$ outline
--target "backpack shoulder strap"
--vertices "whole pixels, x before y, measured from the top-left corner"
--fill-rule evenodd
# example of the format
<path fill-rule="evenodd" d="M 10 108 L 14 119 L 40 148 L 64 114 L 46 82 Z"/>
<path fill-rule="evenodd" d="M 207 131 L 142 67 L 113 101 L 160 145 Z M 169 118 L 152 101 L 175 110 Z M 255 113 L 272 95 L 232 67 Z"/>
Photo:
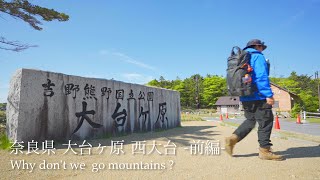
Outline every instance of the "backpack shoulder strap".
<path fill-rule="evenodd" d="M 257 51 L 251 52 L 247 51 L 248 53 L 253 54 L 262 54 L 262 53 Z"/>

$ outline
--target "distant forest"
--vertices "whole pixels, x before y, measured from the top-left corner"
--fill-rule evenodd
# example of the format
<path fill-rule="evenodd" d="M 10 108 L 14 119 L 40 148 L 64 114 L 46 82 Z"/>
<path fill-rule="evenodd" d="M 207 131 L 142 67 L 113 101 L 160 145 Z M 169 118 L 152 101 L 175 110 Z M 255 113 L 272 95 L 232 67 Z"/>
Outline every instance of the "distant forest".
<path fill-rule="evenodd" d="M 181 106 L 184 108 L 214 108 L 214 104 L 220 96 L 227 96 L 226 78 L 221 76 L 213 75 L 209 75 L 209 74 L 204 77 L 198 74 L 195 74 L 188 78 L 182 80 L 178 77 L 174 80 L 166 80 L 162 75 L 159 79 L 155 79 L 147 83 L 147 85 L 152 86 L 175 90 L 180 92 L 181 100 Z M 298 76 L 296 72 L 292 72 L 289 77 L 271 77 L 270 81 L 296 94 L 300 97 L 301 101 L 295 104 L 293 110 L 294 112 L 298 112 L 302 109 L 305 109 L 307 111 L 313 112 L 317 111 L 319 106 L 318 95 L 318 80 L 311 77 L 307 75 L 299 75 Z"/>

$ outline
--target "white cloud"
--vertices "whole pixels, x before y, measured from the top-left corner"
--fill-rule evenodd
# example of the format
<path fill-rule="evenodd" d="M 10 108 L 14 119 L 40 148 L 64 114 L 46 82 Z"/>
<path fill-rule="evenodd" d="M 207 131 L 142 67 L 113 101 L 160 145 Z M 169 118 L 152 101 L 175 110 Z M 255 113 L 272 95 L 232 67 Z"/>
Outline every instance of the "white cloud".
<path fill-rule="evenodd" d="M 99 53 L 101 55 L 105 55 L 109 54 L 109 51 L 105 50 L 100 50 Z"/>
<path fill-rule="evenodd" d="M 124 73 L 120 74 L 110 74 L 106 75 L 92 74 L 87 74 L 81 75 L 82 77 L 93 78 L 97 78 L 111 80 L 116 80 L 130 83 L 143 84 L 144 84 L 154 79 L 152 76 L 145 75 L 136 73 Z"/>
<path fill-rule="evenodd" d="M 125 73 L 121 75 L 124 79 L 126 81 L 128 81 L 132 83 L 143 84 L 144 84 L 154 79 L 152 76 L 148 76 L 136 73 Z"/>
<path fill-rule="evenodd" d="M 134 59 L 123 53 L 117 52 L 111 52 L 107 50 L 100 50 L 99 53 L 100 55 L 105 56 L 109 55 L 113 56 L 120 57 L 120 60 L 124 62 L 138 66 L 142 68 L 151 70 L 155 70 L 156 68 L 152 66 L 139 61 Z"/>
<path fill-rule="evenodd" d="M 116 52 L 115 52 L 111 54 L 124 58 L 125 62 L 133 64 L 146 69 L 155 70 L 155 68 L 142 62 L 140 62 L 122 53 Z"/>
<path fill-rule="evenodd" d="M 290 17 L 282 26 L 285 27 L 289 26 L 298 20 L 298 19 L 303 18 L 303 17 L 305 14 L 305 10 L 300 10 L 300 11 Z"/>
<path fill-rule="evenodd" d="M 311 8 L 314 8 L 316 4 L 318 4 L 320 1 L 320 0 L 308 0 L 310 1 L 305 1 L 306 3 L 305 5 L 301 5 L 300 7 L 301 9 L 294 14 L 289 17 L 284 23 L 280 25 L 280 28 L 285 28 L 292 25 L 293 24 L 297 21 L 307 18 L 308 17 L 306 17 Z"/>

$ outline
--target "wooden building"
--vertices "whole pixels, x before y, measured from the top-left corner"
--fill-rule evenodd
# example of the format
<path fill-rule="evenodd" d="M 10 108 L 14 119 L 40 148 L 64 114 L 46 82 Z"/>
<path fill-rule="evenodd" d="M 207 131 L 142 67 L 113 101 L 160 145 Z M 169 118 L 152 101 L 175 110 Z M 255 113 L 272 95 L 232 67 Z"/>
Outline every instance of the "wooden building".
<path fill-rule="evenodd" d="M 294 105 L 294 103 L 298 102 L 300 100 L 298 96 L 290 91 L 276 84 L 272 83 L 271 84 L 271 88 L 274 95 L 275 102 L 273 106 L 273 110 L 275 111 L 286 112 L 290 112 Z M 219 98 L 215 104 L 217 108 L 217 112 L 224 114 L 227 113 L 237 113 L 241 111 L 242 110 L 242 106 L 240 100 L 239 102 L 239 97 L 235 96 L 222 96 L 224 97 L 219 97 Z"/>
<path fill-rule="evenodd" d="M 275 103 L 273 107 L 274 110 L 284 112 L 289 112 L 293 108 L 294 104 L 300 100 L 298 96 L 290 91 L 276 84 L 272 83 L 271 82 L 271 87 L 272 91 L 274 94 Z"/>
<path fill-rule="evenodd" d="M 219 98 L 215 104 L 217 108 L 217 112 L 224 114 L 229 113 L 236 113 L 240 112 L 240 104 L 239 97 L 235 96 L 222 96 L 224 97 L 219 97 Z"/>

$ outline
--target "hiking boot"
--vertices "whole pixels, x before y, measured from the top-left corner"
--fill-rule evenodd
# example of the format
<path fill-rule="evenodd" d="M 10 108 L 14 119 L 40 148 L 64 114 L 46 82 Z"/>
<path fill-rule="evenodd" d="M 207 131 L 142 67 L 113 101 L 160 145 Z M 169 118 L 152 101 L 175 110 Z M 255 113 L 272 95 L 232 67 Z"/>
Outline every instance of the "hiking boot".
<path fill-rule="evenodd" d="M 233 154 L 233 149 L 235 145 L 238 141 L 238 136 L 234 134 L 230 135 L 232 136 L 226 138 L 225 141 L 225 150 L 231 157 Z"/>
<path fill-rule="evenodd" d="M 284 160 L 284 157 L 280 155 L 275 155 L 277 154 L 272 153 L 270 148 L 261 148 L 260 146 L 259 151 L 259 158 L 265 160 L 271 160 L 280 161 Z"/>

